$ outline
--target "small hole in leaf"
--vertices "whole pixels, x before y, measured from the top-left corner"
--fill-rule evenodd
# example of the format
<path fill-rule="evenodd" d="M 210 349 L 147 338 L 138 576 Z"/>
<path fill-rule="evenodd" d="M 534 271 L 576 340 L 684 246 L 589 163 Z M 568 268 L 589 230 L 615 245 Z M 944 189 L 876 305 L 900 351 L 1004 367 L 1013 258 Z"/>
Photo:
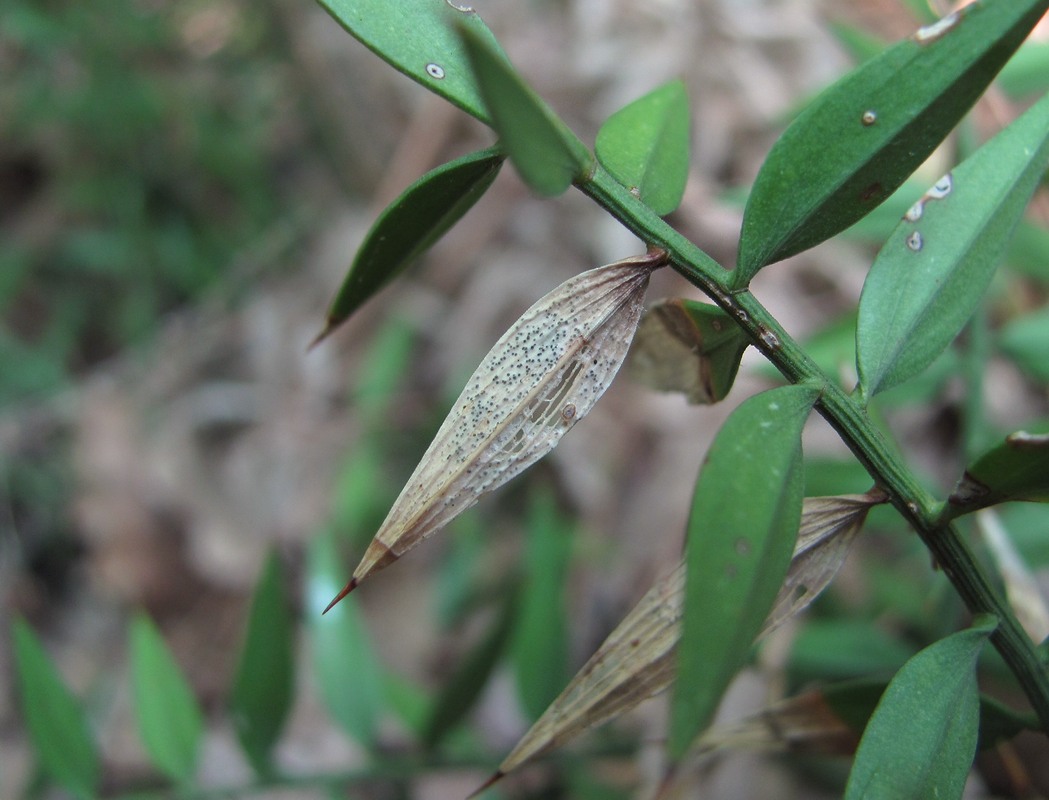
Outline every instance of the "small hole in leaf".
<path fill-rule="evenodd" d="M 443 79 L 445 76 L 445 70 L 439 65 L 435 63 L 429 63 L 426 67 L 427 74 L 436 79 Z"/>

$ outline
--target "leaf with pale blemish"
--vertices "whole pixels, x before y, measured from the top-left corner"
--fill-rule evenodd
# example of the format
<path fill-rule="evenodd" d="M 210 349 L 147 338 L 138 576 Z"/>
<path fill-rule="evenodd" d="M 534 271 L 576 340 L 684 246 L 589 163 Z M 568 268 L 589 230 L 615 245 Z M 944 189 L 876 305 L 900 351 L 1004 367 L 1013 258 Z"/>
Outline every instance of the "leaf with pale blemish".
<path fill-rule="evenodd" d="M 719 307 L 684 299 L 670 299 L 654 305 L 643 316 L 628 358 L 628 371 L 632 378 L 656 390 L 683 393 L 691 404 L 708 404 L 718 402 L 727 395 L 734 381 L 744 351 L 749 344 L 749 340 L 740 328 Z"/>
<path fill-rule="evenodd" d="M 934 185 L 907 213 L 878 255 L 866 279 L 860 299 L 857 332 L 857 365 L 862 395 L 867 399 L 920 373 L 936 359 L 958 335 L 981 300 L 1015 228 L 1049 164 L 1049 94 Z"/>
<path fill-rule="evenodd" d="M 497 52 L 501 52 L 495 38 L 482 20 L 467 3 L 447 0 L 319 0 L 320 4 L 353 36 L 399 71 L 483 122 L 488 122 L 481 94 L 456 31 L 457 27 L 468 28 Z"/>
<path fill-rule="evenodd" d="M 974 103 L 1049 7 L 1049 0 L 988 0 L 967 6 L 882 52 L 823 93 L 788 129 L 771 150 L 756 179 L 745 211 L 734 286 L 743 288 L 763 266 L 810 248 L 850 226 L 888 197 L 926 159 Z"/>
<path fill-rule="evenodd" d="M 686 567 L 682 564 L 651 588 L 501 764 L 496 777 L 511 772 L 538 755 L 560 746 L 590 728 L 623 714 L 671 684 L 676 666 L 676 650 L 680 638 Z M 769 633 L 807 605 L 827 586 L 846 555 L 848 541 L 854 537 L 871 506 L 885 501 L 880 494 L 805 499 L 794 559 L 761 636 Z M 801 599 L 796 596 L 800 585 L 808 587 Z"/>
<path fill-rule="evenodd" d="M 351 580 L 335 602 L 367 576 L 391 563 L 472 505 L 545 455 L 576 422 L 590 411 L 620 368 L 640 319 L 643 297 L 652 270 L 665 262 L 664 252 L 624 260 L 577 275 L 538 301 L 498 341 L 475 371 L 373 540 Z"/>

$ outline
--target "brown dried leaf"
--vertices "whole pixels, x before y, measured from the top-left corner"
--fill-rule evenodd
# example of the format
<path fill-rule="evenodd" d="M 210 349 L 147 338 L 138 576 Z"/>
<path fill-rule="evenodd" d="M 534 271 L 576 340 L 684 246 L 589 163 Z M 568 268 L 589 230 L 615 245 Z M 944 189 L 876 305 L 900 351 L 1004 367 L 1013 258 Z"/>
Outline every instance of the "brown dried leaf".
<path fill-rule="evenodd" d="M 840 496 L 807 498 L 804 502 L 801 524 L 792 561 L 783 585 L 771 610 L 761 635 L 765 635 L 783 624 L 806 608 L 829 584 L 843 563 L 854 540 L 864 524 L 869 509 L 874 502 L 869 495 Z"/>
<path fill-rule="evenodd" d="M 713 404 L 723 399 L 731 388 L 742 356 L 749 343 L 747 337 L 725 312 L 715 306 L 684 299 L 669 299 L 653 305 L 643 316 L 628 359 L 628 371 L 632 379 L 658 391 L 683 393 L 690 404 Z"/>
<path fill-rule="evenodd" d="M 849 755 L 855 752 L 862 731 L 841 716 L 821 689 L 814 689 L 776 703 L 738 722 L 709 729 L 697 741 L 684 758 L 667 773 L 653 800 L 681 800 L 695 796 L 708 757 L 719 752 L 742 749 L 817 755 Z"/>
<path fill-rule="evenodd" d="M 472 505 L 486 492 L 492 491 L 545 455 L 578 420 L 588 413 L 611 382 L 623 361 L 643 310 L 642 300 L 652 270 L 665 264 L 665 253 L 658 251 L 594 269 L 575 276 L 538 301 L 502 336 L 477 368 L 378 531 L 348 585 L 332 605 L 367 576 L 391 563 Z"/>
<path fill-rule="evenodd" d="M 683 563 L 652 587 L 501 764 L 493 781 L 536 756 L 558 746 L 586 730 L 624 713 L 668 686 L 673 680 L 676 664 L 674 656 L 679 637 L 685 584 L 685 568 Z M 790 570 L 761 636 L 765 636 L 810 603 L 829 583 L 846 556 L 849 544 L 858 532 L 871 506 L 886 501 L 883 494 L 874 491 L 865 495 L 807 498 L 804 502 L 800 532 Z"/>

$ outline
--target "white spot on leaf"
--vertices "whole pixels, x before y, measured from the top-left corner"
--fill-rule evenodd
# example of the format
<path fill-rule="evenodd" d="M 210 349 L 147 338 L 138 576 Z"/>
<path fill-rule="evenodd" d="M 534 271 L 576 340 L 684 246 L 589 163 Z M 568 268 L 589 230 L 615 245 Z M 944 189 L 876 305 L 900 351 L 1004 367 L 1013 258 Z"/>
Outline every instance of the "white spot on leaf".
<path fill-rule="evenodd" d="M 958 23 L 961 18 L 960 14 L 956 11 L 951 13 L 932 24 L 921 28 L 915 33 L 913 38 L 920 44 L 928 44 L 938 39 L 947 33 Z"/>
<path fill-rule="evenodd" d="M 439 80 L 445 78 L 445 69 L 438 64 L 434 63 L 430 63 L 426 65 L 426 73 L 433 78 Z"/>
<path fill-rule="evenodd" d="M 933 187 L 928 191 L 926 196 L 931 199 L 940 200 L 947 196 L 951 191 L 953 187 L 953 179 L 951 173 L 947 173 L 935 183 Z"/>
<path fill-rule="evenodd" d="M 922 249 L 924 243 L 921 233 L 917 231 L 912 231 L 906 239 L 906 245 L 911 251 L 918 252 Z"/>

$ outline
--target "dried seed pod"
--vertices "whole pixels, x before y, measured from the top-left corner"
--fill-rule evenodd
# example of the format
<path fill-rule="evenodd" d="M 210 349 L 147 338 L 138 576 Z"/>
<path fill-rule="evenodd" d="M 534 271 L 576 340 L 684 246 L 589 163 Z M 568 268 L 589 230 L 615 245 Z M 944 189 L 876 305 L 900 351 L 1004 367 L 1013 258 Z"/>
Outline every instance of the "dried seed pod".
<path fill-rule="evenodd" d="M 624 713 L 671 684 L 675 673 L 685 589 L 686 572 L 684 562 L 650 589 L 505 759 L 485 787 L 536 756 L 557 747 L 585 730 Z M 828 585 L 847 555 L 848 548 L 860 529 L 871 506 L 885 502 L 886 496 L 877 489 L 865 495 L 805 498 L 796 550 L 786 580 L 760 635 L 766 635 L 809 604 Z"/>
<path fill-rule="evenodd" d="M 500 338 L 475 371 L 377 533 L 347 586 L 328 608 L 370 574 L 388 565 L 472 505 L 484 494 L 495 489 L 548 453 L 566 431 L 588 413 L 621 367 L 643 309 L 642 300 L 652 270 L 666 263 L 666 253 L 656 251 L 578 274 L 538 301 Z"/>

